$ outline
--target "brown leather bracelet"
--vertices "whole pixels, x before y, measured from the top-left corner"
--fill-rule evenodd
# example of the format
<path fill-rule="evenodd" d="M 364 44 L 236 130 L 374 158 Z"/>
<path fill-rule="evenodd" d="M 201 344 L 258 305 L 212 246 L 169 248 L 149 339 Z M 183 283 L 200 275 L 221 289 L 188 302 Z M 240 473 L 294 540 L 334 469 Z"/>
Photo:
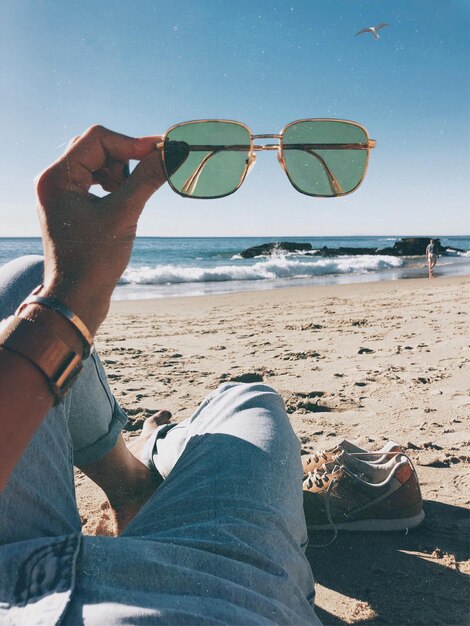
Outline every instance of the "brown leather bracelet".
<path fill-rule="evenodd" d="M 58 300 L 54 298 L 37 295 L 42 289 L 44 285 L 38 285 L 33 291 L 19 306 L 14 315 L 19 315 L 29 304 L 36 304 L 50 309 L 59 314 L 70 322 L 78 333 L 82 340 L 84 348 L 83 359 L 86 359 L 94 349 L 94 345 L 93 338 L 87 327 L 80 317 Z"/>
<path fill-rule="evenodd" d="M 82 358 L 47 328 L 37 320 L 25 319 L 14 315 L 0 322 L 0 347 L 20 355 L 30 362 L 44 375 L 51 390 L 55 397 L 59 399 L 65 396 L 76 379 L 83 367 Z"/>

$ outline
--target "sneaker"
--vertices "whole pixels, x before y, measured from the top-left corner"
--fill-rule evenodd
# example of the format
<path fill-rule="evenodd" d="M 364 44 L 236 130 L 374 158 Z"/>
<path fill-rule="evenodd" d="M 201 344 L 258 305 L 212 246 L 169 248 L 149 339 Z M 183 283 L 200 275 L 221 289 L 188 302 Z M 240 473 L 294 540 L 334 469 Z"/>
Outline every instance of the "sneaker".
<path fill-rule="evenodd" d="M 308 528 L 314 530 L 335 529 L 335 536 L 338 529 L 357 531 L 385 531 L 402 530 L 415 527 L 423 521 L 422 497 L 416 473 L 409 459 L 404 454 L 397 454 L 380 468 L 364 463 L 369 468 L 366 473 L 361 465 L 361 475 L 356 474 L 351 468 L 349 463 L 330 463 L 320 470 L 310 473 L 303 483 L 304 509 Z"/>
<path fill-rule="evenodd" d="M 390 441 L 385 444 L 382 449 L 376 452 L 367 451 L 345 440 L 336 447 L 328 450 L 322 450 L 311 455 L 302 456 L 302 463 L 304 475 L 312 472 L 326 463 L 330 463 L 334 461 L 335 457 L 343 452 L 353 455 L 368 463 L 379 464 L 386 462 L 395 454 L 402 451 L 401 446 L 395 442 Z"/>

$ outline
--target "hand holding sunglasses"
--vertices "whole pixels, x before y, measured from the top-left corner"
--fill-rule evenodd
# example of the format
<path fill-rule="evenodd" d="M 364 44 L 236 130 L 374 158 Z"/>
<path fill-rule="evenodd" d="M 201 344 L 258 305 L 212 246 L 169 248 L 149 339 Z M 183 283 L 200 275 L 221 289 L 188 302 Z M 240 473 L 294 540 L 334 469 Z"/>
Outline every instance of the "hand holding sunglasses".
<path fill-rule="evenodd" d="M 248 127 L 240 122 L 225 120 L 201 120 L 176 124 L 167 131 L 158 147 L 163 149 L 163 159 L 168 182 L 174 191 L 184 197 L 202 199 L 220 198 L 234 193 L 241 185 L 256 161 L 255 151 L 276 150 L 279 162 L 295 189 L 304 194 L 316 197 L 339 197 L 354 192 L 361 184 L 366 174 L 370 149 L 376 148 L 376 140 L 370 139 L 364 127 L 352 121 L 328 119 L 304 119 L 288 123 L 279 134 L 265 134 L 253 135 Z M 280 143 L 260 145 L 254 142 L 261 139 L 278 139 Z"/>

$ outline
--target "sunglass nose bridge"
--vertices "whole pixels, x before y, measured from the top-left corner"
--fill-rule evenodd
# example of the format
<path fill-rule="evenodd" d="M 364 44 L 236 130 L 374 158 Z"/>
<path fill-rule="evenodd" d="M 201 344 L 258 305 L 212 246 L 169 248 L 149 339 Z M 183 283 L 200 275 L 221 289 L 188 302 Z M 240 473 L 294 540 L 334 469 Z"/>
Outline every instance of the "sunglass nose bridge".
<path fill-rule="evenodd" d="M 280 147 L 280 144 L 270 144 L 260 145 L 256 144 L 252 147 L 254 151 L 271 151 L 275 150 L 279 151 Z"/>
<path fill-rule="evenodd" d="M 254 151 L 271 151 L 275 150 L 279 151 L 280 147 L 280 143 L 274 144 L 266 144 L 262 145 L 254 143 L 253 148 Z M 282 135 L 278 134 L 258 134 L 251 136 L 252 141 L 259 139 L 276 139 L 281 140 Z"/>
<path fill-rule="evenodd" d="M 281 139 L 282 135 L 280 134 L 258 134 L 250 136 L 253 139 L 267 139 L 265 138 L 274 139 Z"/>

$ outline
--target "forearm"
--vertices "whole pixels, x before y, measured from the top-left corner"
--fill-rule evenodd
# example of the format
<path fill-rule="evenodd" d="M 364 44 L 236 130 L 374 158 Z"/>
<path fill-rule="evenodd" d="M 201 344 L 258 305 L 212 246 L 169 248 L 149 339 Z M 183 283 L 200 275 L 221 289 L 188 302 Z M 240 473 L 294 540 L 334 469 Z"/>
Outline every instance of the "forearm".
<path fill-rule="evenodd" d="M 0 348 L 0 396 L 3 400 L 0 404 L 0 492 L 3 490 L 15 466 L 44 417 L 53 405 L 54 398 L 42 373 L 31 363 L 21 356 Z"/>
<path fill-rule="evenodd" d="M 0 492 L 4 488 L 15 466 L 35 432 L 54 403 L 55 399 L 45 374 L 25 356 L 10 349 L 0 349 L 0 396 L 3 400 L 0 404 Z M 57 313 L 39 305 L 28 305 L 19 315 L 33 323 L 39 323 L 52 338 L 59 339 L 69 346 L 71 351 L 79 355 L 83 353 L 83 341 L 70 322 Z"/>
<path fill-rule="evenodd" d="M 147 200 L 166 180 L 161 150 L 154 149 L 161 136 L 134 138 L 115 133 L 99 126 L 94 126 L 73 141 L 62 156 L 39 176 L 36 185 L 45 259 L 44 286 L 38 296 L 58 300 L 63 307 L 60 315 L 36 305 L 29 305 L 18 315 L 29 319 L 28 323 L 13 319 L 4 324 L 0 344 L 5 346 L 0 352 L 0 489 L 4 488 L 15 465 L 53 403 L 55 395 L 61 397 L 80 370 L 80 361 L 87 357 L 94 334 L 106 316 L 112 291 L 129 260 L 139 217 Z M 90 187 L 97 183 L 112 193 L 100 198 L 89 192 Z M 129 160 L 140 160 L 138 165 L 129 176 Z M 82 323 L 77 325 L 77 316 Z"/>

